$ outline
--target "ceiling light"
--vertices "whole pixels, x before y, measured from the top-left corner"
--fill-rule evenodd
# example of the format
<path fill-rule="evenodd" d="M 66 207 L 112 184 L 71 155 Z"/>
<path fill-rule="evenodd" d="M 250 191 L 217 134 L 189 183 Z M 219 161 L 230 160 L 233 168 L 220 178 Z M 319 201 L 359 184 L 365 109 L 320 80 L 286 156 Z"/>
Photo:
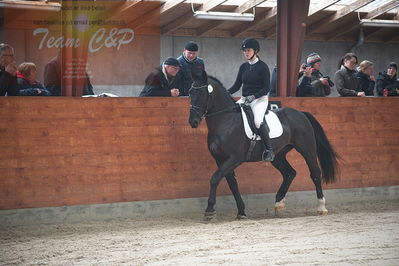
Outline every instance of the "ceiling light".
<path fill-rule="evenodd" d="M 194 12 L 194 16 L 198 19 L 221 20 L 240 21 L 253 21 L 255 16 L 251 13 L 244 13 L 224 12 L 214 12 L 208 11 L 210 12 L 200 11 L 196 11 Z"/>
<path fill-rule="evenodd" d="M 365 19 L 361 19 L 360 21 L 360 25 L 367 27 L 399 27 L 399 21 L 391 20 L 387 20 Z"/>

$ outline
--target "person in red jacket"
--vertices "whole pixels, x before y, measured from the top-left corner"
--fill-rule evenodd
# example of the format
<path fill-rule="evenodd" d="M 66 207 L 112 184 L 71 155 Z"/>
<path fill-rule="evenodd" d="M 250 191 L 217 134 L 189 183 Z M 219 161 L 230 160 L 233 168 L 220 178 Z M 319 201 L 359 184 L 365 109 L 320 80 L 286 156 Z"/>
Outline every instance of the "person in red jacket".
<path fill-rule="evenodd" d="M 34 63 L 30 62 L 24 62 L 18 66 L 17 77 L 17 81 L 19 90 L 19 94 L 22 96 L 50 96 L 51 94 L 48 90 L 44 88 L 42 84 L 36 80 L 36 72 L 37 74 L 36 66 Z"/>

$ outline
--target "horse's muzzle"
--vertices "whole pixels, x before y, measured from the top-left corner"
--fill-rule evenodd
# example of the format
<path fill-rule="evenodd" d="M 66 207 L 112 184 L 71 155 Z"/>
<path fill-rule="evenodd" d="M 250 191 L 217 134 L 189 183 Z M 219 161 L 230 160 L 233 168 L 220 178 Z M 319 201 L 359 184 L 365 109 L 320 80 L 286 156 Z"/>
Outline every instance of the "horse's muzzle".
<path fill-rule="evenodd" d="M 201 118 L 199 117 L 198 116 L 195 112 L 190 111 L 189 121 L 189 125 L 190 124 L 192 128 L 198 128 L 199 125 L 201 121 Z"/>

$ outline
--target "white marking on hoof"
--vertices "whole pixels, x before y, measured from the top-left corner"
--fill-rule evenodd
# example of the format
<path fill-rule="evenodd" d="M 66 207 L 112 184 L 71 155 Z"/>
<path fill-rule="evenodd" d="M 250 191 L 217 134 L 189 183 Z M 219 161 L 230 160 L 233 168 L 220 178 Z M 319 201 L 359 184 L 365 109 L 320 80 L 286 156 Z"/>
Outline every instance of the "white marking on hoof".
<path fill-rule="evenodd" d="M 325 206 L 325 198 L 323 197 L 322 199 L 318 199 L 319 204 L 317 209 L 317 213 L 321 215 L 327 215 L 328 213 L 328 211 Z"/>
<path fill-rule="evenodd" d="M 275 203 L 275 208 L 274 206 L 275 212 L 277 215 L 278 211 L 280 211 L 284 209 L 285 207 L 285 198 L 284 198 L 280 201 Z"/>

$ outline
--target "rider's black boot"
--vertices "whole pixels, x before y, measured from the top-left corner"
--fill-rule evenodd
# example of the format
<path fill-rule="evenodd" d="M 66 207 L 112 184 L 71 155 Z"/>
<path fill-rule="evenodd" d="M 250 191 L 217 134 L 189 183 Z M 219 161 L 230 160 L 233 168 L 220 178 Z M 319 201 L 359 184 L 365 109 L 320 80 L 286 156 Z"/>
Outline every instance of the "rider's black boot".
<path fill-rule="evenodd" d="M 269 134 L 269 129 L 265 120 L 262 124 L 261 122 L 260 129 L 259 127 L 258 132 L 264 144 L 265 148 L 265 150 L 262 156 L 262 160 L 265 161 L 273 161 L 275 156 L 275 155 L 272 148 L 270 139 Z"/>

